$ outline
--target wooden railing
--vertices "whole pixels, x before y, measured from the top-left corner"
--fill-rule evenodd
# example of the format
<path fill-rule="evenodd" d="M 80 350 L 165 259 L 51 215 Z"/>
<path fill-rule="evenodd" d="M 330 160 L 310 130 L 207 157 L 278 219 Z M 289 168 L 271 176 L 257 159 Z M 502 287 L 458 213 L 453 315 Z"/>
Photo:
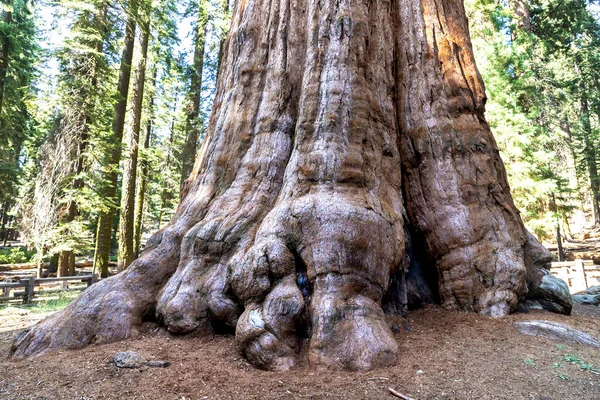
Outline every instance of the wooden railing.
<path fill-rule="evenodd" d="M 38 278 L 32 277 L 24 278 L 17 282 L 4 283 L 0 282 L 0 301 L 5 300 L 11 300 L 22 297 L 24 303 L 32 302 L 33 297 L 37 294 L 46 294 L 60 291 L 71 290 L 82 290 L 82 287 L 74 288 L 68 288 L 68 283 L 79 281 L 86 284 L 86 288 L 88 287 L 97 281 L 97 274 L 92 275 L 86 275 L 55 278 Z M 35 291 L 35 287 L 41 287 L 56 286 L 60 284 L 59 289 L 49 290 Z M 24 291 L 14 291 L 14 290 L 20 288 L 24 288 Z M 10 295 L 12 290 L 13 292 L 13 296 Z"/>
<path fill-rule="evenodd" d="M 596 265 L 590 260 L 582 260 L 578 259 L 573 261 L 557 262 L 553 262 L 551 268 L 551 273 L 565 281 L 569 286 L 571 293 L 575 293 L 584 291 L 591 286 L 600 285 L 600 266 Z"/>

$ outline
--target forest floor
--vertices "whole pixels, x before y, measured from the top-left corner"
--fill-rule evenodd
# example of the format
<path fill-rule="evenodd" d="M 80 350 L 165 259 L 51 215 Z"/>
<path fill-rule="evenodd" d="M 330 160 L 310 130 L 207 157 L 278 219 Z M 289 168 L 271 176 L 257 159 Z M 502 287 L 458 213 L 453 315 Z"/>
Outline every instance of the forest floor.
<path fill-rule="evenodd" d="M 252 368 L 237 351 L 233 337 L 219 335 L 208 337 L 173 336 L 150 322 L 145 324 L 142 335 L 138 338 L 105 345 L 94 345 L 80 350 L 59 352 L 27 361 L 12 362 L 4 358 L 18 329 L 34 323 L 43 315 L 26 310 L 6 309 L 0 317 L 0 399 L 277 399 L 394 399 L 388 387 L 416 399 L 600 399 L 600 375 L 593 370 L 593 365 L 600 366 L 600 349 L 523 335 L 515 328 L 514 322 L 528 320 L 550 320 L 564 323 L 596 336 L 600 335 L 600 310 L 593 306 L 576 306 L 573 316 L 569 317 L 539 311 L 494 319 L 474 314 L 446 311 L 434 305 L 410 313 L 397 337 L 400 348 L 399 362 L 396 366 L 364 373 L 314 370 L 303 364 L 291 372 L 267 372 Z M 109 363 L 116 351 L 134 350 L 147 359 L 168 361 L 173 364 L 166 368 L 120 369 Z"/>

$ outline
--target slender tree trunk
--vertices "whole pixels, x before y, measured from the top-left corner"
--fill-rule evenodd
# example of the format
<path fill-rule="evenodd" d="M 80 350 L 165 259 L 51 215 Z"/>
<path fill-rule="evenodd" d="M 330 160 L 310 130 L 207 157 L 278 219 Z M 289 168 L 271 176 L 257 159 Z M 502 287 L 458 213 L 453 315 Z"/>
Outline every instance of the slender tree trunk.
<path fill-rule="evenodd" d="M 72 251 L 64 251 L 60 253 L 59 262 L 57 273 L 58 278 L 59 277 L 71 276 L 75 275 L 75 253 Z"/>
<path fill-rule="evenodd" d="M 565 256 L 563 248 L 561 232 L 560 227 L 560 223 L 557 219 L 556 228 L 557 249 L 558 257 L 559 261 L 565 261 Z"/>
<path fill-rule="evenodd" d="M 70 269 L 70 264 L 72 251 L 64 251 L 60 253 L 59 259 L 59 263 L 57 273 L 57 277 L 63 277 L 68 276 Z"/>
<path fill-rule="evenodd" d="M 6 222 L 8 207 L 8 203 L 3 203 L 2 206 L 0 214 L 0 238 L 4 244 L 7 235 L 6 228 Z"/>
<path fill-rule="evenodd" d="M 51 256 L 49 263 L 49 265 L 44 275 L 47 277 L 49 275 L 54 273 L 58 273 L 58 269 L 59 263 L 60 254 L 56 253 Z"/>
<path fill-rule="evenodd" d="M 530 11 L 526 0 L 509 0 L 509 5 L 512 10 L 517 22 L 517 27 L 519 30 L 523 30 L 527 32 L 531 32 L 531 20 Z M 513 32 L 513 39 L 517 37 Z"/>
<path fill-rule="evenodd" d="M 167 157 L 165 165 L 165 171 L 169 171 L 171 167 L 172 161 L 172 151 L 173 151 L 176 133 L 175 120 L 174 115 L 171 121 L 170 130 L 169 143 Z M 167 203 L 170 199 L 168 186 L 165 181 L 161 197 L 161 207 L 159 212 L 158 221 L 158 226 L 159 230 L 161 229 L 164 212 L 167 207 Z M 177 102 L 176 100 L 173 107 L 173 111 L 177 109 Z"/>
<path fill-rule="evenodd" d="M 598 176 L 597 157 L 597 152 L 595 143 L 591 140 L 592 130 L 590 118 L 590 113 L 588 95 L 588 91 L 585 80 L 581 77 L 578 83 L 580 105 L 579 120 L 581 127 L 581 134 L 583 141 L 583 154 L 585 166 L 588 175 L 590 187 L 592 194 L 591 199 L 593 219 L 594 225 L 600 225 L 600 177 Z M 582 75 L 579 56 L 577 54 L 574 59 L 574 68 L 578 75 Z"/>
<path fill-rule="evenodd" d="M 180 203 L 170 223 L 150 239 L 146 251 L 123 273 L 92 286 L 66 310 L 45 320 L 14 343 L 13 357 L 26 357 L 61 348 L 116 340 L 136 335 L 143 317 L 152 311 L 171 333 L 211 333 L 214 325 L 235 328 L 237 345 L 252 364 L 265 369 L 291 369 L 303 353 L 312 365 L 361 370 L 393 364 L 401 354 L 383 311 L 387 299 L 406 304 L 410 289 L 405 272 L 425 267 L 409 260 L 407 231 L 415 234 L 438 277 L 440 298 L 445 307 L 500 317 L 516 309 L 519 302 L 538 297 L 548 309 L 568 313 L 572 305 L 567 286 L 541 270 L 553 258 L 524 227 L 511 198 L 502 161 L 484 116 L 485 91 L 474 62 L 463 4 L 460 0 L 337 1 L 309 0 L 245 0 L 237 3 L 206 137 Z"/>
<path fill-rule="evenodd" d="M 572 242 L 573 240 L 573 236 L 571 231 L 569 222 L 567 217 L 563 212 L 561 215 L 561 224 L 563 235 L 566 241 L 568 242 Z"/>
<path fill-rule="evenodd" d="M 7 245 L 7 244 L 9 237 L 9 231 L 8 233 L 5 229 L 5 233 L 6 232 L 3 239 L 3 246 L 6 247 Z"/>
<path fill-rule="evenodd" d="M 562 121 L 561 125 L 567 135 L 567 145 L 572 159 L 574 163 L 575 174 L 576 184 L 575 190 L 577 197 L 579 201 L 579 210 L 583 213 L 585 213 L 585 203 L 586 199 L 585 192 L 584 188 L 587 186 L 586 181 L 579 172 L 579 168 L 578 153 L 575 147 L 577 140 L 571 128 L 571 122 L 566 116 Z"/>
<path fill-rule="evenodd" d="M 146 191 L 148 181 L 149 169 L 149 164 L 146 156 L 140 160 L 140 175 L 138 180 L 135 210 L 135 227 L 134 242 L 135 258 L 139 257 L 141 242 Z M 143 151 L 149 151 L 152 137 L 153 122 L 154 114 L 155 94 L 152 93 L 149 104 L 149 117 L 146 126 L 146 133 L 144 138 Z M 152 87 L 155 89 L 158 70 L 155 65 L 152 80 Z"/>
<path fill-rule="evenodd" d="M 40 256 L 37 263 L 36 272 L 36 277 L 39 278 L 43 278 L 43 267 L 44 263 L 43 262 L 43 258 Z"/>
<path fill-rule="evenodd" d="M 558 206 L 555 195 L 554 193 L 551 193 L 550 204 L 550 211 L 554 213 L 556 217 L 556 233 L 557 249 L 557 253 L 559 261 L 564 261 L 565 257 L 563 248 L 561 231 L 560 226 L 561 220 L 559 214 Z"/>
<path fill-rule="evenodd" d="M 2 212 L 0 215 L 1 219 L 0 220 L 0 231 L 2 243 L 3 246 L 6 247 L 7 243 L 10 238 L 10 234 L 8 226 L 9 226 L 10 217 L 9 212 L 12 206 L 11 201 L 9 200 L 3 204 Z"/>
<path fill-rule="evenodd" d="M 150 33 L 148 20 L 146 20 L 140 30 L 141 31 L 140 58 L 136 70 L 136 75 L 134 83 L 133 106 L 133 122 L 128 144 L 129 152 L 129 156 L 125 163 L 123 174 L 123 179 L 121 201 L 121 208 L 119 226 L 119 240 L 118 269 L 121 271 L 128 267 L 134 259 L 135 251 L 134 243 L 135 227 L 135 199 L 137 182 L 137 178 L 139 142 L 146 75 L 146 67 L 149 37 Z"/>
<path fill-rule="evenodd" d="M 188 178 L 192 170 L 196 156 L 199 137 L 201 129 L 200 112 L 202 88 L 202 82 L 205 52 L 205 41 L 208 23 L 207 4 L 207 0 L 200 0 L 199 5 L 199 12 L 196 27 L 194 46 L 194 56 L 190 82 L 189 97 L 187 101 L 186 108 L 187 117 L 186 120 L 186 138 L 182 154 L 182 169 L 181 182 Z"/>
<path fill-rule="evenodd" d="M 600 225 L 600 178 L 598 174 L 596 144 L 590 138 L 592 131 L 589 112 L 589 107 L 587 95 L 584 86 L 580 101 L 580 113 L 582 124 L 582 134 L 584 142 L 584 149 L 583 151 L 587 168 L 591 191 L 592 193 L 592 208 L 594 225 Z"/>
<path fill-rule="evenodd" d="M 105 209 L 99 214 L 94 261 L 95 267 L 103 278 L 108 277 L 108 265 L 111 248 L 111 240 L 117 188 L 118 170 L 121 157 L 121 149 L 127 105 L 135 36 L 137 11 L 138 7 L 137 0 L 131 0 L 129 4 L 129 14 L 127 19 L 124 46 L 120 67 L 119 84 L 119 98 L 115 108 L 115 114 L 113 124 L 113 133 L 107 158 L 107 169 L 105 177 L 106 181 L 102 196 L 108 203 Z"/>
<path fill-rule="evenodd" d="M 219 48 L 217 64 L 217 80 L 219 76 L 221 71 L 221 67 L 225 46 L 227 35 L 228 34 L 223 34 L 223 35 L 220 40 L 219 44 Z M 224 0 L 223 3 L 223 13 L 227 15 L 229 12 L 229 0 Z"/>
<path fill-rule="evenodd" d="M 74 263 L 75 257 L 72 250 L 62 251 L 59 257 L 59 266 L 57 272 L 57 277 L 62 277 L 69 276 L 70 271 L 74 271 Z M 87 135 L 83 135 L 79 144 L 79 156 L 76 165 L 76 177 L 73 182 L 72 187 L 73 190 L 80 190 L 84 185 L 83 180 L 79 177 L 83 170 L 83 152 L 85 148 L 87 140 Z M 78 214 L 78 207 L 75 201 L 73 200 L 69 202 L 67 216 L 64 222 L 69 223 L 74 222 Z M 73 265 L 71 265 L 71 261 L 73 261 Z"/>

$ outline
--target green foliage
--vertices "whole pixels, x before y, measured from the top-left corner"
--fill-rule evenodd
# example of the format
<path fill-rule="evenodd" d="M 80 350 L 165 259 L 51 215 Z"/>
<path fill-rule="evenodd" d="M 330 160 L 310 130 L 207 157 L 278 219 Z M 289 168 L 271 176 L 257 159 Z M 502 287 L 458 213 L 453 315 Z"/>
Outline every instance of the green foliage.
<path fill-rule="evenodd" d="M 536 366 L 536 364 L 534 360 L 530 359 L 524 359 L 524 363 L 529 366 L 534 367 Z"/>
<path fill-rule="evenodd" d="M 0 38 L 5 38 L 10 53 L 5 87 L 0 91 L 4 96 L 4 107 L 0 107 L 0 179 L 4 190 L 0 190 L 0 215 L 18 205 L 12 213 L 18 219 L 21 236 L 44 257 L 64 251 L 73 251 L 77 254 L 89 253 L 93 246 L 98 214 L 117 204 L 117 199 L 104 198 L 107 172 L 121 167 L 110 164 L 109 150 L 115 146 L 112 125 L 117 91 L 117 78 L 124 33 L 124 21 L 132 8 L 130 3 L 101 0 L 51 1 L 9 0 L 0 19 Z M 179 200 L 182 150 L 186 135 L 186 94 L 190 89 L 190 69 L 192 65 L 193 44 L 181 48 L 181 42 L 190 40 L 178 30 L 185 25 L 184 17 L 192 25 L 203 19 L 208 22 L 205 47 L 200 118 L 198 124 L 204 125 L 212 105 L 223 43 L 230 21 L 229 1 L 223 0 L 188 1 L 181 3 L 164 0 L 138 0 L 134 5 L 139 11 L 137 28 L 150 30 L 150 51 L 147 70 L 153 77 L 147 79 L 141 129 L 150 131 L 150 148 L 140 151 L 140 159 L 148 163 L 148 184 L 143 222 L 146 231 L 155 231 L 170 219 Z M 148 27 L 142 15 L 150 15 Z M 10 20 L 6 18 L 8 10 L 11 14 Z"/>
<path fill-rule="evenodd" d="M 579 366 L 581 369 L 586 370 L 595 370 L 593 365 L 589 364 L 582 360 L 579 356 L 568 353 L 564 356 L 563 361 L 567 362 L 573 365 Z"/>
<path fill-rule="evenodd" d="M 0 249 L 0 264 L 14 264 L 30 262 L 34 257 L 36 253 L 35 251 L 30 251 L 23 247 L 14 247 L 12 248 Z"/>
<path fill-rule="evenodd" d="M 79 254 L 90 250 L 93 239 L 94 216 L 105 204 L 105 200 L 97 195 L 101 180 L 97 172 L 101 168 L 100 161 L 105 150 L 105 138 L 110 134 L 111 110 L 114 87 L 114 74 L 107 61 L 109 57 L 104 43 L 111 34 L 110 29 L 114 24 L 113 17 L 108 12 L 108 3 L 102 0 L 83 2 L 59 2 L 52 5 L 55 16 L 63 20 L 68 32 L 59 46 L 48 55 L 58 63 L 58 74 L 48 90 L 40 94 L 37 105 L 40 116 L 44 121 L 39 127 L 41 139 L 37 140 L 38 146 L 31 149 L 35 152 L 34 161 L 30 164 L 29 177 L 35 182 L 24 186 L 19 209 L 22 222 L 22 231 L 29 243 L 47 254 L 54 254 L 63 251 L 74 251 Z"/>
<path fill-rule="evenodd" d="M 40 50 L 35 41 L 36 30 L 30 2 L 26 0 L 12 0 L 9 7 L 4 7 L 0 20 L 0 86 L 1 90 L 0 113 L 0 181 L 3 187 L 0 191 L 0 204 L 12 204 L 17 194 L 20 170 L 20 158 L 24 142 L 31 134 L 33 127 L 33 122 L 30 115 L 30 104 L 34 95 L 32 84 L 36 74 L 36 59 Z"/>
<path fill-rule="evenodd" d="M 582 359 L 579 355 L 571 353 L 567 353 L 557 359 L 560 360 L 553 362 L 553 369 L 561 369 L 565 367 L 565 363 L 569 364 L 573 366 L 578 367 L 582 370 L 587 371 L 592 371 L 596 373 L 598 372 L 594 367 L 594 365 L 588 363 Z M 567 380 L 568 378 L 565 374 L 559 373 L 559 377 L 563 380 Z M 561 345 L 555 345 L 561 350 L 565 350 L 567 346 Z"/>
<path fill-rule="evenodd" d="M 529 8 L 530 21 L 519 20 L 510 7 L 518 2 L 498 2 L 490 0 L 466 0 L 475 52 L 486 86 L 488 95 L 487 118 L 494 132 L 505 163 L 514 199 L 526 224 L 538 237 L 546 238 L 554 235 L 556 224 L 562 224 L 578 203 L 592 201 L 594 196 L 589 195 L 591 184 L 598 178 L 594 168 L 597 162 L 596 146 L 599 129 L 596 105 L 600 99 L 599 82 L 600 26 L 587 7 L 589 2 L 582 0 L 536 0 L 523 3 Z M 584 112 L 582 105 L 587 102 L 589 110 Z"/>

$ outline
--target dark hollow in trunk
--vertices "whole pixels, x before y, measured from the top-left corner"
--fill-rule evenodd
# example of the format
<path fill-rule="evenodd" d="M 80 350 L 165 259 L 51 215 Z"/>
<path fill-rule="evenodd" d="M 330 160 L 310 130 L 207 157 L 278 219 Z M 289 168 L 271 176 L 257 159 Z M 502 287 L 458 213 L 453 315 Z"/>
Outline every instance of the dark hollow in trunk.
<path fill-rule="evenodd" d="M 286 369 L 295 366 L 304 335 L 309 335 L 307 355 L 312 365 L 360 370 L 393 364 L 401 355 L 383 309 L 392 316 L 404 313 L 410 299 L 438 298 L 445 307 L 502 317 L 533 296 L 543 298 L 545 306 L 569 313 L 570 301 L 543 268 L 551 258 L 548 252 L 526 231 L 511 197 L 502 160 L 484 116 L 485 92 L 475 65 L 463 5 L 461 0 L 327 1 L 305 0 L 248 0 L 237 2 L 207 134 L 181 202 L 170 224 L 152 237 L 141 257 L 122 273 L 92 286 L 65 310 L 39 324 L 14 342 L 13 355 L 19 359 L 66 347 L 71 348 L 135 336 L 144 315 L 154 309 L 158 320 L 174 333 L 211 332 L 215 326 L 234 328 L 238 346 L 251 363 L 265 369 Z"/>

